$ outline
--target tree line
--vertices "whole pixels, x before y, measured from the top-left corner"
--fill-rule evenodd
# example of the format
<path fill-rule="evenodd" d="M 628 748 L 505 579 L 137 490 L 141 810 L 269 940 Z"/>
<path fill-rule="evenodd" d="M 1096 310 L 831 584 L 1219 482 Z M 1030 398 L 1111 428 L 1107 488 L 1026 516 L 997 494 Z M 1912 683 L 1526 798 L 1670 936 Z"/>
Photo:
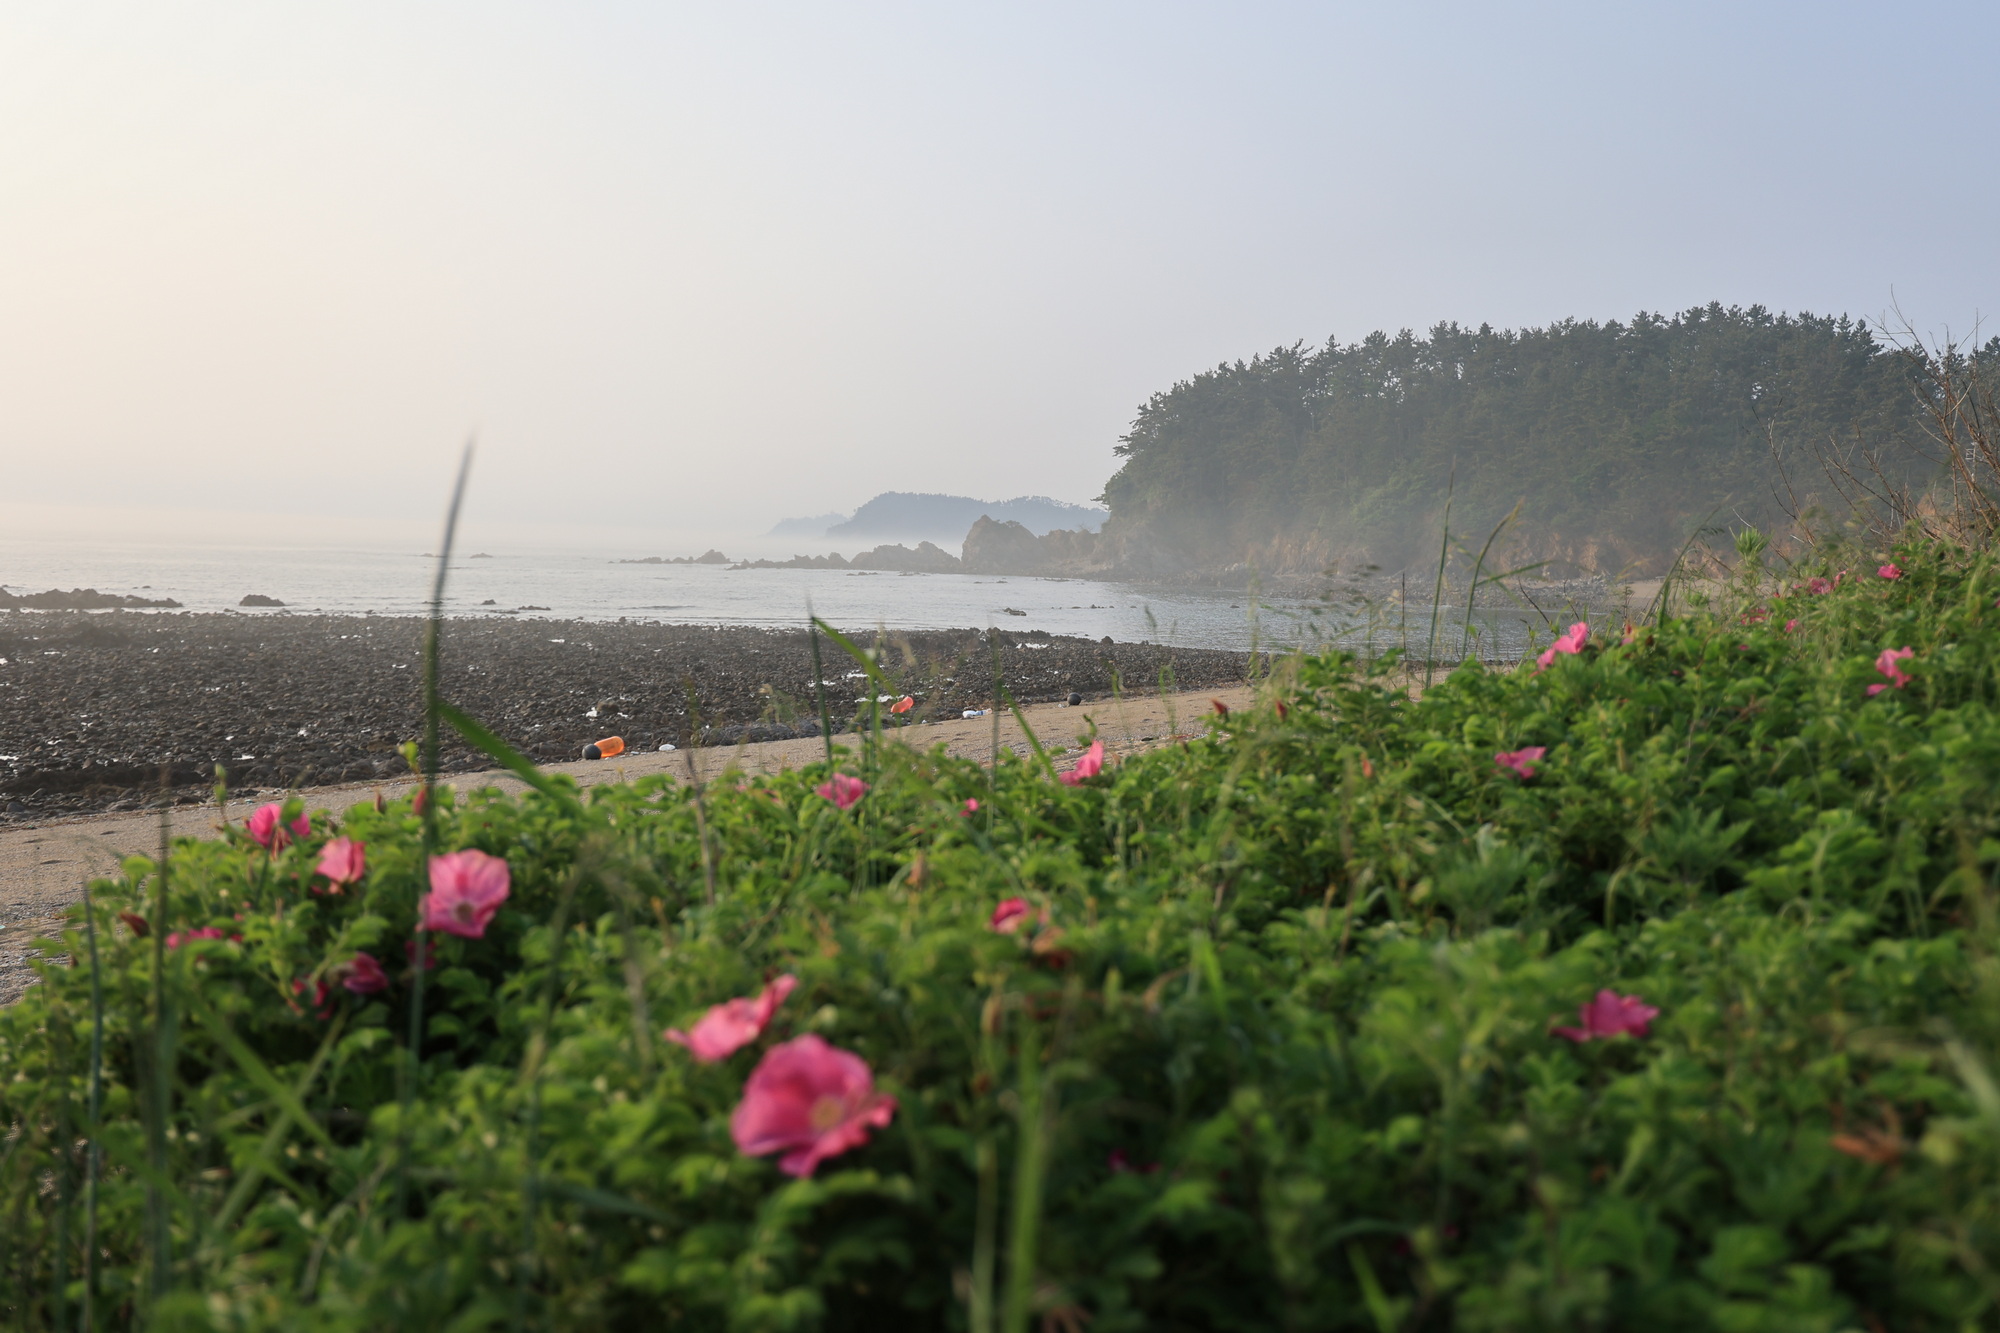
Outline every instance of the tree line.
<path fill-rule="evenodd" d="M 1640 313 L 1628 322 L 1575 320 L 1511 331 L 1441 322 L 1426 334 L 1375 332 L 1356 342 L 1284 346 L 1204 372 L 1151 396 L 1116 449 L 1124 462 L 1103 493 L 1125 546 L 1156 550 L 1183 568 L 1247 562 L 1271 569 L 1371 562 L 1391 568 L 1435 557 L 1449 499 L 1452 531 L 1478 539 L 1518 504 L 1520 513 L 1504 542 L 1509 557 L 1551 561 L 1551 568 L 1615 573 L 1658 572 L 1703 522 L 1781 530 L 1802 511 L 1838 500 L 1823 474 L 1827 458 L 1863 448 L 1905 481 L 1929 466 L 1921 398 L 1926 382 L 1896 347 L 1853 318 L 1712 304 L 1673 315 Z M 2000 338 L 1971 354 L 2000 361 Z"/>

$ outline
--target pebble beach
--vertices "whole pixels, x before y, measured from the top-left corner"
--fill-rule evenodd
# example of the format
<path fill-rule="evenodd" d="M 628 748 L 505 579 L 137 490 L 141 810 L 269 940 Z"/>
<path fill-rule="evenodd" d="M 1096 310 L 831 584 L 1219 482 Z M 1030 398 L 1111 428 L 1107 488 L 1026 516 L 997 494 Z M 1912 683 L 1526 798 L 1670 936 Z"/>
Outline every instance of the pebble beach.
<path fill-rule="evenodd" d="M 219 763 L 236 790 L 293 788 L 392 777 L 409 771 L 398 747 L 420 733 L 423 620 L 388 616 L 25 611 L 0 614 L 0 822 L 136 807 L 159 796 L 163 770 L 178 803 L 207 801 Z M 538 763 L 578 759 L 585 745 L 616 734 L 633 750 L 779 740 L 819 730 L 812 643 L 805 630 L 526 619 L 447 619 L 441 659 L 442 693 Z M 916 701 L 900 722 L 920 724 L 994 706 L 996 664 L 1011 697 L 1023 704 L 1171 688 L 1205 688 L 1244 680 L 1249 659 L 1241 652 L 1101 641 L 1011 629 L 857 635 L 875 648 L 896 692 Z M 833 725 L 844 730 L 868 693 L 855 661 L 822 636 L 820 649 Z M 452 773 L 491 767 L 490 760 L 447 735 L 441 766 Z"/>

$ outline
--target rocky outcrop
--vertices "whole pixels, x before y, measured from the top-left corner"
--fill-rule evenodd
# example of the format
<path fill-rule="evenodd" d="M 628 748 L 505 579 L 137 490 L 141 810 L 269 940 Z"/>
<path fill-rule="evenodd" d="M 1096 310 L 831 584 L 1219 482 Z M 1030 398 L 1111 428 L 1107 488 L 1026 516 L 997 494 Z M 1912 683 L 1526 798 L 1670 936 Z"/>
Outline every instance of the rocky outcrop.
<path fill-rule="evenodd" d="M 612 563 L 629 564 L 727 565 L 731 562 L 726 555 L 718 550 L 712 548 L 700 556 L 694 557 L 660 557 L 656 556 L 634 559 L 620 559 Z"/>
<path fill-rule="evenodd" d="M 1021 523 L 1013 521 L 1000 522 L 983 515 L 972 526 L 964 539 L 962 559 L 965 570 L 971 573 L 1006 574 L 1044 574 L 1051 558 L 1043 550 L 1042 540 Z"/>
<path fill-rule="evenodd" d="M 971 573 L 1073 577 L 1118 577 L 1129 560 L 1125 545 L 1110 529 L 1102 532 L 1057 529 L 1038 537 L 1021 523 L 981 517 L 967 534 L 963 549 L 964 568 Z"/>
<path fill-rule="evenodd" d="M 64 590 L 52 589 L 42 593 L 11 595 L 0 589 L 0 609 L 71 610 L 93 610 L 119 608 L 178 608 L 183 605 L 174 599 L 147 599 L 132 595 L 102 593 L 93 588 Z"/>
<path fill-rule="evenodd" d="M 845 569 L 852 567 L 847 559 L 837 553 L 830 553 L 825 556 L 796 556 L 786 561 L 774 561 L 767 559 L 738 562 L 728 567 L 733 570 L 760 569 Z"/>
<path fill-rule="evenodd" d="M 961 573 L 964 567 L 960 559 L 929 541 L 922 541 L 914 550 L 899 544 L 884 544 L 870 551 L 857 554 L 849 564 L 856 569 L 920 573 Z"/>

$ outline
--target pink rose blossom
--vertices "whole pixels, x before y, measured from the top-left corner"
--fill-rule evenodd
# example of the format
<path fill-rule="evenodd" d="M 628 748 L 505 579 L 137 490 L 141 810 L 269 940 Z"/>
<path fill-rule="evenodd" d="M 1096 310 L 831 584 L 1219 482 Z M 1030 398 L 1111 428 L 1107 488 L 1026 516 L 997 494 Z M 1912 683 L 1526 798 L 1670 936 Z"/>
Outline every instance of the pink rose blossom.
<path fill-rule="evenodd" d="M 364 876 L 366 867 L 365 843 L 341 837 L 328 842 L 323 849 L 317 867 L 317 871 L 337 887 L 355 884 Z"/>
<path fill-rule="evenodd" d="M 1102 771 L 1104 754 L 1102 741 L 1094 741 L 1090 747 L 1069 772 L 1057 774 L 1059 781 L 1070 786 L 1077 786 L 1087 779 L 1097 776 Z"/>
<path fill-rule="evenodd" d="M 835 773 L 829 782 L 822 784 L 816 788 L 816 794 L 830 801 L 842 810 L 848 809 L 860 801 L 869 788 L 868 783 L 850 775 Z"/>
<path fill-rule="evenodd" d="M 168 935 L 166 943 L 169 949 L 177 949 L 184 943 L 200 940 L 220 940 L 226 937 L 222 929 L 214 927 L 202 927 L 183 933 L 175 932 Z"/>
<path fill-rule="evenodd" d="M 1788 619 L 1783 629 L 1788 633 L 1795 632 L 1799 624 L 1798 618 Z"/>
<path fill-rule="evenodd" d="M 1578 622 L 1571 625 L 1567 632 L 1557 637 L 1553 644 L 1537 657 L 1538 666 L 1545 669 L 1550 667 L 1558 654 L 1574 655 L 1580 653 L 1590 636 L 1588 623 Z"/>
<path fill-rule="evenodd" d="M 1906 646 L 1900 649 L 1885 650 L 1876 660 L 1876 667 L 1879 673 L 1889 678 L 1887 682 L 1870 685 L 1865 693 L 1871 697 L 1890 688 L 1901 689 L 1906 687 L 1911 678 L 1900 669 L 1899 662 L 1914 656 L 1914 650 Z"/>
<path fill-rule="evenodd" d="M 1016 931 L 1029 917 L 1030 906 L 1025 898 L 1013 897 L 1004 900 L 997 905 L 989 920 L 989 928 L 1000 933 L 1010 934 Z"/>
<path fill-rule="evenodd" d="M 711 1007 L 689 1032 L 673 1028 L 663 1033 L 664 1038 L 688 1048 L 697 1060 L 707 1063 L 719 1062 L 762 1035 L 778 1006 L 800 984 L 795 976 L 787 974 L 774 979 L 755 998 L 736 998 Z"/>
<path fill-rule="evenodd" d="M 350 962 L 341 970 L 345 972 L 341 984 L 351 993 L 358 995 L 368 995 L 378 993 L 389 988 L 389 978 L 379 962 L 369 953 L 357 951 Z"/>
<path fill-rule="evenodd" d="M 473 939 L 481 938 L 498 908 L 510 895 L 510 875 L 507 861 L 477 850 L 467 850 L 430 858 L 431 892 L 421 901 L 422 930 L 442 931 Z"/>
<path fill-rule="evenodd" d="M 875 1092 L 871 1070 L 858 1055 L 833 1047 L 812 1033 L 778 1045 L 766 1052 L 745 1083 L 742 1100 L 731 1116 L 731 1134 L 740 1151 L 748 1157 L 783 1152 L 778 1169 L 797 1178 L 810 1176 L 822 1160 L 844 1153 L 867 1142 L 869 1127 L 887 1127 L 895 1113 L 896 1099 Z"/>
<path fill-rule="evenodd" d="M 1122 1148 L 1114 1148 L 1107 1156 L 1107 1166 L 1113 1174 L 1133 1173 L 1154 1174 L 1160 1170 L 1160 1164 L 1156 1162 L 1150 1163 L 1142 1168 L 1135 1166 L 1127 1152 Z"/>
<path fill-rule="evenodd" d="M 1823 577 L 1814 576 L 1799 589 L 1810 595 L 1824 595 L 1834 591 L 1835 583 Z"/>
<path fill-rule="evenodd" d="M 1903 576 L 1903 571 L 1893 563 L 1886 563 L 1877 568 L 1877 576 L 1885 580 L 1897 580 Z"/>
<path fill-rule="evenodd" d="M 316 1010 L 317 1017 L 322 1020 L 330 1018 L 332 1014 L 332 1007 L 330 1001 L 330 989 L 325 979 L 321 978 L 314 983 L 314 993 L 312 1003 Z M 305 979 L 296 977 L 291 985 L 294 995 L 303 997 L 305 988 Z M 293 1008 L 296 1013 L 298 1008 L 294 1004 Z"/>
<path fill-rule="evenodd" d="M 962 809 L 962 814 L 966 816 L 970 816 L 978 811 L 981 807 L 981 803 L 975 798 L 968 798 L 964 803 Z"/>
<path fill-rule="evenodd" d="M 1499 752 L 1494 755 L 1494 763 L 1503 770 L 1510 770 L 1523 779 L 1533 778 L 1536 766 L 1543 758 L 1547 747 L 1533 746 L 1510 752 Z"/>
<path fill-rule="evenodd" d="M 1609 989 L 1599 990 L 1595 998 L 1579 1008 L 1581 1027 L 1554 1027 L 1552 1033 L 1580 1044 L 1595 1039 L 1608 1039 L 1625 1032 L 1635 1037 L 1647 1037 L 1650 1023 L 1661 1012 L 1658 1008 L 1646 1005 L 1636 996 L 1621 996 Z"/>
<path fill-rule="evenodd" d="M 275 852 L 284 848 L 293 837 L 304 838 L 310 834 L 310 826 L 307 817 L 302 813 L 289 824 L 289 836 L 286 828 L 280 827 L 282 804 L 270 803 L 260 807 L 247 818 L 245 827 L 250 837 L 259 845 Z"/>

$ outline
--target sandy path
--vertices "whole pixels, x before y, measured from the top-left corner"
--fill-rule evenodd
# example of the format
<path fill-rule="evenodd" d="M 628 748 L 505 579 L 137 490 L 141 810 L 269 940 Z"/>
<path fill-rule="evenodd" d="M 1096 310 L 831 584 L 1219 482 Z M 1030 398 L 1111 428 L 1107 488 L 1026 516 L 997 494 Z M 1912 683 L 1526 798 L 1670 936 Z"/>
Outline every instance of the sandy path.
<path fill-rule="evenodd" d="M 112 875 L 126 855 L 153 853 L 160 843 L 159 813 L 136 812 L 66 818 L 0 830 L 0 1004 L 10 1003 L 35 977 L 28 963 L 34 940 L 58 929 L 87 879 Z M 1022 711 L 1043 746 L 1068 745 L 1094 719 L 1109 753 L 1138 751 L 1175 735 L 1199 734 L 1211 712 L 1209 700 L 1217 697 L 1233 709 L 1249 704 L 1252 690 L 1240 685 L 1217 689 L 1099 701 L 1074 709 L 1057 704 L 1032 705 Z M 706 779 L 734 766 L 756 775 L 813 763 L 824 751 L 818 738 L 694 750 L 697 771 Z M 685 776 L 688 753 L 633 753 L 612 761 L 547 764 L 544 771 L 569 773 L 585 786 L 665 772 Z M 953 755 L 987 761 L 994 754 L 991 717 L 926 724 L 898 734 L 925 749 L 942 742 Z M 305 792 L 310 808 L 338 811 L 372 798 L 378 789 L 393 797 L 414 784 L 407 779 L 312 788 Z M 218 813 L 213 806 L 175 806 L 168 815 L 174 836 L 202 836 L 215 830 Z M 465 790 L 490 786 L 514 793 L 524 785 L 504 771 L 451 775 L 449 784 Z M 1002 715 L 1000 745 L 1024 754 L 1028 745 L 1013 717 Z M 233 803 L 229 816 L 240 819 L 252 803 Z"/>

